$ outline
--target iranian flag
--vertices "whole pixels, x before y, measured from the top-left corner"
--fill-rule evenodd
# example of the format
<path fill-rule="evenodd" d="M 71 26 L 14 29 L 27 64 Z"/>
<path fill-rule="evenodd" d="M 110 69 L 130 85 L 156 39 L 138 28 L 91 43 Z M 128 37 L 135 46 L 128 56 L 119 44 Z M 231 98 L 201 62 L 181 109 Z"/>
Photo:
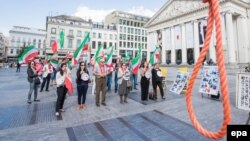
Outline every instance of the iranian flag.
<path fill-rule="evenodd" d="M 156 63 L 157 63 L 160 57 L 159 50 L 159 49 L 157 46 L 156 48 L 152 54 L 151 53 L 150 60 L 150 65 L 152 66 Z"/>
<path fill-rule="evenodd" d="M 51 59 L 50 62 L 52 66 L 56 69 L 58 68 L 58 61 L 53 59 Z"/>
<path fill-rule="evenodd" d="M 80 45 L 76 50 L 73 56 L 73 62 L 74 60 L 73 64 L 77 64 L 81 55 L 82 52 L 85 44 L 90 40 L 89 37 L 90 39 L 89 34 L 90 34 L 89 31 L 83 40 Z"/>
<path fill-rule="evenodd" d="M 58 49 L 63 47 L 64 45 L 64 33 L 65 32 L 61 31 L 59 37 L 60 37 L 59 41 L 59 45 L 55 40 L 52 44 L 52 52 L 55 53 L 59 50 Z"/>
<path fill-rule="evenodd" d="M 71 76 L 70 66 L 71 62 L 69 60 L 66 65 L 67 67 L 67 73 L 65 79 L 65 85 L 68 90 L 69 94 L 72 95 L 73 93 L 73 86 Z"/>
<path fill-rule="evenodd" d="M 137 55 L 134 59 L 133 58 L 131 62 L 132 66 L 132 72 L 135 74 L 137 74 L 140 66 L 141 61 L 142 51 L 140 47 Z"/>
<path fill-rule="evenodd" d="M 111 47 L 111 51 L 110 51 L 108 55 L 107 53 L 107 57 L 105 58 L 107 58 L 105 63 L 107 67 L 112 67 L 112 59 L 114 47 Z"/>
<path fill-rule="evenodd" d="M 101 46 L 99 46 L 94 56 L 95 58 L 95 59 L 99 57 L 104 55 L 104 49 L 102 44 Z"/>
<path fill-rule="evenodd" d="M 29 46 L 22 52 L 20 57 L 18 58 L 18 62 L 21 64 L 25 64 L 34 59 L 38 54 L 38 50 L 32 45 Z"/>
<path fill-rule="evenodd" d="M 90 47 L 89 43 L 90 45 L 90 38 L 88 38 L 83 48 L 83 51 L 88 51 L 89 49 L 89 45 Z"/>

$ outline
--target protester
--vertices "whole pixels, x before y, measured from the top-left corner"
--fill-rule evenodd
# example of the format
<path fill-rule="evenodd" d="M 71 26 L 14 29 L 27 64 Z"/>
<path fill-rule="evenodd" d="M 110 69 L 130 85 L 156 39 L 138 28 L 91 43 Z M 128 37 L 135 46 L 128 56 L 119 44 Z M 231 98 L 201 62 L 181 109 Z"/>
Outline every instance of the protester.
<path fill-rule="evenodd" d="M 57 72 L 55 68 L 53 66 L 53 72 L 51 74 L 51 86 L 55 85 L 56 83 L 56 79 L 55 81 L 56 77 L 56 74 Z"/>
<path fill-rule="evenodd" d="M 33 103 L 31 101 L 31 97 L 34 90 L 34 100 L 35 102 L 39 102 L 41 100 L 37 99 L 38 92 L 37 88 L 38 90 L 38 85 L 35 79 L 39 79 L 38 76 L 39 75 L 36 70 L 35 66 L 35 62 L 34 61 L 30 61 L 32 62 L 29 62 L 27 71 L 28 77 L 28 82 L 30 83 L 30 87 L 28 95 L 28 99 L 27 103 L 29 104 Z"/>
<path fill-rule="evenodd" d="M 149 83 L 149 81 L 151 76 L 150 72 L 151 74 L 148 62 L 144 62 L 143 66 L 142 64 L 141 73 L 141 83 L 140 81 L 141 85 L 141 100 L 143 101 L 147 101 L 148 99 Z"/>
<path fill-rule="evenodd" d="M 67 71 L 66 66 L 66 64 L 64 63 L 62 63 L 59 71 L 57 72 L 56 77 L 57 90 L 57 94 L 58 98 L 57 96 L 56 107 L 56 116 L 59 116 L 60 114 L 60 112 L 64 112 L 64 111 L 63 107 L 65 98 L 67 91 L 67 89 L 65 85 L 65 79 Z"/>
<path fill-rule="evenodd" d="M 102 92 L 102 105 L 106 106 L 105 100 L 106 94 L 106 76 L 108 73 L 106 66 L 104 65 L 105 61 L 104 59 L 101 59 L 100 64 L 95 66 L 94 73 L 94 74 L 96 78 L 95 80 L 96 84 L 96 106 L 99 107 L 100 107 L 100 92 Z"/>
<path fill-rule="evenodd" d="M 44 91 L 49 91 L 49 85 L 51 77 L 51 73 L 53 72 L 53 68 L 52 65 L 51 65 L 49 60 L 47 60 L 47 62 L 45 66 L 43 68 L 43 81 L 41 87 L 40 92 L 42 92 L 46 82 L 46 90 Z"/>
<path fill-rule="evenodd" d="M 83 62 L 82 61 L 79 65 L 79 67 L 76 74 L 77 78 L 76 80 L 77 84 L 78 99 L 78 103 L 77 108 L 78 110 L 82 109 L 86 109 L 87 107 L 86 103 L 85 105 L 87 91 L 88 89 L 88 84 L 90 81 L 89 72 L 88 72 L 86 64 Z"/>
<path fill-rule="evenodd" d="M 120 102 L 121 104 L 124 103 L 122 102 L 127 103 L 127 97 L 130 90 L 130 86 L 128 85 L 128 81 L 130 81 L 130 71 L 128 69 L 126 64 L 124 62 L 121 66 L 121 68 L 119 68 L 118 73 L 118 82 L 119 86 L 118 89 L 118 93 L 120 96 Z M 124 101 L 123 102 L 123 97 L 124 97 Z"/>
<path fill-rule="evenodd" d="M 115 72 L 114 80 L 115 86 L 115 93 L 117 93 L 118 89 L 118 72 L 120 65 L 119 66 L 119 61 L 118 59 L 115 65 L 115 70 L 114 68 Z"/>
<path fill-rule="evenodd" d="M 163 81 L 161 71 L 159 68 L 159 64 L 157 62 L 156 64 L 155 62 L 154 67 L 151 72 L 152 72 L 152 81 L 154 92 L 156 96 L 156 100 L 157 98 L 157 86 L 159 87 L 162 99 L 165 99 L 164 94 L 163 88 L 162 85 L 162 79 Z"/>
<path fill-rule="evenodd" d="M 107 85 L 107 92 L 111 92 L 112 76 L 113 68 L 113 67 L 108 67 L 108 72 L 109 72 L 106 77 Z"/>

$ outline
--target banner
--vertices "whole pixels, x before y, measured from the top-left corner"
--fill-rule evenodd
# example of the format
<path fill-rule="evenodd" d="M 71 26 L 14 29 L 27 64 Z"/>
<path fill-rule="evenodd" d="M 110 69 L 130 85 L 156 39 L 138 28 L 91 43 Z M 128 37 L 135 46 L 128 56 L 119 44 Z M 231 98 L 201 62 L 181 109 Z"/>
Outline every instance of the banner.
<path fill-rule="evenodd" d="M 250 111 L 250 73 L 239 73 L 237 74 L 236 87 L 236 106 L 237 108 Z"/>
<path fill-rule="evenodd" d="M 219 78 L 218 67 L 216 66 L 204 66 L 203 69 L 202 74 L 202 78 L 200 82 L 200 86 L 199 91 L 201 93 L 215 95 L 217 95 L 219 90 Z"/>
<path fill-rule="evenodd" d="M 198 24 L 199 34 L 199 44 L 202 45 L 204 44 L 202 43 L 204 43 L 207 30 L 207 21 L 205 20 L 200 20 Z"/>
<path fill-rule="evenodd" d="M 180 94 L 185 86 L 186 85 L 189 74 L 188 72 L 180 72 L 180 70 L 177 74 L 176 80 L 174 82 L 171 88 L 170 89 L 171 92 L 178 94 Z"/>

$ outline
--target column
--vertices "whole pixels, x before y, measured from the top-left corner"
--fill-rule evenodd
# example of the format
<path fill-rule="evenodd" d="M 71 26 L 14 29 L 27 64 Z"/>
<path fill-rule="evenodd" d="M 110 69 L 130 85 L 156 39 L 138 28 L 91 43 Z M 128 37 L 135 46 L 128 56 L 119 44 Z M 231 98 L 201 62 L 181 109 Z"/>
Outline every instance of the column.
<path fill-rule="evenodd" d="M 147 49 L 147 61 L 151 60 L 150 59 L 150 54 L 152 43 L 152 33 L 148 33 L 147 36 L 147 46 L 148 44 Z"/>
<path fill-rule="evenodd" d="M 228 55 L 228 60 L 230 64 L 235 64 L 236 62 L 236 57 L 235 42 L 234 34 L 233 29 L 233 25 L 232 14 L 230 13 L 226 13 L 226 27 L 227 39 Z"/>
<path fill-rule="evenodd" d="M 166 64 L 166 31 L 165 28 L 162 32 L 162 46 L 161 55 L 162 55 L 161 57 L 162 61 L 161 59 L 161 64 Z"/>
<path fill-rule="evenodd" d="M 209 53 L 209 59 L 211 59 L 215 62 L 217 62 L 216 57 L 216 48 L 215 50 L 216 42 L 216 32 L 214 27 L 212 34 L 212 37 L 210 42 Z M 215 24 L 214 25 L 215 27 Z"/>
<path fill-rule="evenodd" d="M 176 64 L 176 57 L 175 46 L 175 42 L 174 37 L 175 39 L 174 31 L 174 27 L 172 27 L 171 30 L 171 63 L 172 65 Z"/>
<path fill-rule="evenodd" d="M 226 32 L 225 17 L 225 13 L 221 13 L 221 20 L 222 34 L 222 41 L 223 39 L 222 43 L 223 47 L 224 59 L 225 63 L 228 64 L 228 53 L 227 48 L 226 44 L 227 46 L 226 36 Z"/>
<path fill-rule="evenodd" d="M 187 56 L 186 41 L 186 31 L 185 24 L 183 24 L 181 25 L 182 33 L 181 37 L 182 45 L 182 65 L 186 65 L 187 63 Z"/>
<path fill-rule="evenodd" d="M 246 18 L 242 16 L 238 16 L 237 19 L 237 31 L 238 39 L 237 37 L 238 41 L 238 54 L 239 58 L 238 63 L 248 63 L 248 42 L 247 23 Z"/>
<path fill-rule="evenodd" d="M 195 64 L 197 61 L 200 53 L 199 44 L 199 33 L 198 26 L 198 22 L 196 19 L 194 22 L 194 58 Z"/>

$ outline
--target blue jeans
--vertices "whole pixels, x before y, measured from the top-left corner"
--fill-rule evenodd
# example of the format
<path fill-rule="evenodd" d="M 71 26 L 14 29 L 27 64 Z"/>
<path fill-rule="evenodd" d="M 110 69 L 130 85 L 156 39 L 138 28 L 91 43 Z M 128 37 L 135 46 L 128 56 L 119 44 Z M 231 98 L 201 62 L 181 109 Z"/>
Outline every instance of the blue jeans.
<path fill-rule="evenodd" d="M 115 85 L 115 93 L 117 93 L 118 89 L 118 76 L 116 74 L 114 79 Z"/>
<path fill-rule="evenodd" d="M 107 87 L 108 87 L 107 91 L 111 91 L 111 86 L 112 76 L 109 76 L 109 74 L 106 78 L 107 83 Z"/>
<path fill-rule="evenodd" d="M 87 91 L 88 89 L 88 85 L 79 85 L 78 87 L 77 85 L 78 97 L 78 104 L 80 105 L 81 104 L 85 104 Z"/>
<path fill-rule="evenodd" d="M 137 74 L 133 74 L 130 76 L 130 80 L 132 84 L 131 90 L 132 89 L 134 89 L 132 88 L 136 89 L 137 79 Z"/>
<path fill-rule="evenodd" d="M 38 85 L 35 84 L 34 81 L 32 82 L 30 82 L 30 87 L 28 95 L 28 101 L 31 101 L 31 97 L 34 90 L 34 100 L 38 99 L 37 98 L 38 92 Z"/>

